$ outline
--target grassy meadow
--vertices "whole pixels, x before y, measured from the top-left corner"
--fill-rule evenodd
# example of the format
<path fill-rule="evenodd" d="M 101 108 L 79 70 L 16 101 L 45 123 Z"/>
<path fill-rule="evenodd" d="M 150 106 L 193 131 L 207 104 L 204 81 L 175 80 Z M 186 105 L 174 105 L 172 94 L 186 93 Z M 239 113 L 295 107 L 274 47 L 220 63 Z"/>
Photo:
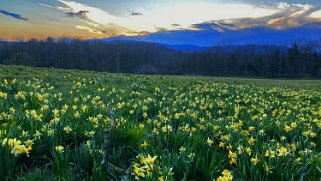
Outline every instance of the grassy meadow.
<path fill-rule="evenodd" d="M 18 180 L 22 181 L 39 180 L 149 180 L 155 181 L 176 180 L 208 180 L 213 181 L 246 180 L 321 180 L 321 80 L 299 80 L 228 78 L 181 76 L 159 76 L 103 73 L 86 71 L 47 69 L 12 66 L 0 66 L 0 180 Z"/>

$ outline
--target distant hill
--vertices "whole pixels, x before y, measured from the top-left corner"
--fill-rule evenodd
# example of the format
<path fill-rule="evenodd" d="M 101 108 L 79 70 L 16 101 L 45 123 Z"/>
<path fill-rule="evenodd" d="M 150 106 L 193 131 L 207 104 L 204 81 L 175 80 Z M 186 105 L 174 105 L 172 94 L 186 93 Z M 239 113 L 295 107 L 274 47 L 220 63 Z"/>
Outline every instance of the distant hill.
<path fill-rule="evenodd" d="M 164 48 L 165 48 L 177 51 L 188 52 L 199 52 L 208 51 L 208 52 L 220 50 L 224 50 L 225 52 L 244 51 L 244 50 L 251 51 L 257 53 L 261 53 L 270 52 L 275 50 L 278 49 L 282 52 L 286 52 L 288 48 L 288 47 L 284 46 L 274 45 L 263 45 L 259 44 L 241 45 L 235 45 L 219 46 L 205 47 L 193 45 L 176 45 L 168 44 L 154 43 L 141 41 L 129 40 L 123 40 L 122 37 L 118 37 L 117 40 L 109 38 L 101 39 L 91 39 L 87 41 L 92 42 L 98 42 L 111 43 L 115 43 L 117 42 L 123 45 L 127 44 L 129 45 L 133 45 L 135 44 L 139 46 L 150 46 L 155 48 L 159 48 L 165 50 Z"/>
<path fill-rule="evenodd" d="M 121 36 L 119 37 L 113 38 L 95 39 L 91 39 L 87 41 L 92 42 L 98 42 L 100 41 L 106 43 L 113 43 L 118 42 L 123 44 L 126 43 L 131 43 L 129 44 L 136 43 L 140 44 L 139 43 L 152 45 L 156 45 L 168 48 L 173 50 L 182 51 L 202 51 L 207 50 L 212 47 L 205 47 L 193 45 L 179 45 L 165 44 L 150 42 L 141 41 L 133 40 L 128 40 L 123 38 L 125 37 Z"/>
<path fill-rule="evenodd" d="M 207 50 L 208 50 L 212 47 L 204 47 L 192 45 L 178 45 L 162 44 L 158 44 L 160 45 L 174 50 L 181 51 L 187 51 L 187 52 L 191 51 L 195 51 L 199 52 Z"/>
<path fill-rule="evenodd" d="M 282 53 L 286 53 L 288 49 L 289 48 L 285 46 L 269 45 L 265 45 L 254 44 L 250 45 L 238 45 L 220 46 L 215 46 L 208 49 L 206 50 L 209 51 L 216 51 L 220 50 L 220 51 L 224 50 L 226 52 L 231 52 L 240 51 L 245 52 L 243 51 L 259 54 L 266 53 L 270 53 L 276 51 L 274 50 L 279 50 L 281 54 Z"/>
<path fill-rule="evenodd" d="M 210 27 L 204 29 L 200 31 L 187 30 L 177 31 L 170 31 L 160 32 L 148 34 L 141 36 L 120 36 L 116 38 L 129 41 L 139 41 L 162 44 L 165 45 L 189 45 L 203 47 L 207 47 L 224 45 L 226 41 L 230 42 L 235 45 L 244 45 L 253 44 L 262 45 L 269 44 L 276 45 L 285 44 L 289 45 L 294 40 L 303 39 L 307 39 L 309 41 L 321 38 L 321 23 L 310 23 L 302 26 L 289 28 L 285 30 L 278 30 L 274 28 L 266 27 L 255 27 L 242 29 L 238 30 L 224 29 L 224 31 L 218 31 Z M 182 48 L 185 49 L 190 50 L 190 47 Z M 104 39 L 104 41 L 109 41 L 111 40 Z M 182 49 L 179 46 L 178 49 Z"/>

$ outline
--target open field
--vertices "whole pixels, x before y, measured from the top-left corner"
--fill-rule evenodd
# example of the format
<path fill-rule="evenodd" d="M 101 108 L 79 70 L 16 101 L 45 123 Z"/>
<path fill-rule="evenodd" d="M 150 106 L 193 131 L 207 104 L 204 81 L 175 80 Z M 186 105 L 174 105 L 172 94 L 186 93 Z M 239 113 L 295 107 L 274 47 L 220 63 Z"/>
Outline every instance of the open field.
<path fill-rule="evenodd" d="M 121 180 L 212 180 L 318 180 L 321 176 L 321 80 L 292 80 L 176 76 L 160 76 L 113 74 L 84 71 L 47 69 L 11 66 L 0 66 L 0 180 Z"/>

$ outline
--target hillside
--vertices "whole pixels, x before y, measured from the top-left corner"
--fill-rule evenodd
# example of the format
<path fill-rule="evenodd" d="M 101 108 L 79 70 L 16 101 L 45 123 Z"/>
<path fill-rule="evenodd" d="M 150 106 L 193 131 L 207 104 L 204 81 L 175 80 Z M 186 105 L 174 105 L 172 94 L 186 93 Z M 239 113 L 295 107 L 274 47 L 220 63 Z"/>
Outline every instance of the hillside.
<path fill-rule="evenodd" d="M 104 73 L 99 72 L 7 66 L 0 66 L 0 180 L 55 180 L 72 178 L 82 180 L 154 180 L 152 178 L 172 180 L 211 180 L 225 178 L 236 178 L 240 180 L 256 180 L 263 177 L 269 180 L 301 180 L 304 169 L 304 179 L 313 180 L 320 178 L 319 148 L 321 143 L 317 137 L 321 116 L 321 80 L 282 80 L 180 76 L 160 76 Z"/>

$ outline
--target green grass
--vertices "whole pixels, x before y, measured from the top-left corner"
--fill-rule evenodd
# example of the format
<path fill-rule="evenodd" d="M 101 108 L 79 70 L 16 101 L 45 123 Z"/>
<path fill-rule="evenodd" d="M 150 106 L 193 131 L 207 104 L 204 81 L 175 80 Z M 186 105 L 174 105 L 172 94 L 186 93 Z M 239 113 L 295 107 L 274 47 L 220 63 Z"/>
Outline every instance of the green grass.
<path fill-rule="evenodd" d="M 321 176 L 321 157 L 320 153 L 321 143 L 321 80 L 302 80 L 181 76 L 161 76 L 102 73 L 87 71 L 48 69 L 12 66 L 0 66 L 0 180 L 118 180 L 122 179 L 133 180 L 220 180 L 221 178 L 239 180 L 318 180 Z M 102 163 L 106 155 L 108 159 L 108 167 Z M 115 121 L 116 126 L 111 129 L 111 119 Z M 107 138 L 105 132 L 110 129 Z M 107 142 L 108 149 L 104 148 Z M 114 117 L 110 114 L 112 110 Z"/>
<path fill-rule="evenodd" d="M 160 75 L 152 76 L 154 75 L 144 76 L 158 79 L 157 81 L 165 82 L 165 84 L 168 82 L 177 80 L 182 81 L 200 80 L 205 81 L 210 81 L 226 83 L 231 84 L 240 84 L 253 85 L 265 87 L 276 87 L 296 89 L 310 89 L 321 90 L 321 80 L 317 79 L 277 79 L 255 78 L 250 78 L 228 77 L 217 77 L 195 76 L 166 76 Z M 100 73 L 92 71 L 66 70 L 50 68 L 35 68 L 20 66 L 12 66 L 0 66 L 0 76 L 5 77 L 13 77 L 25 79 L 36 77 L 40 75 L 45 75 L 46 78 L 60 78 L 68 74 L 81 77 L 84 76 L 89 76 L 93 75 L 98 76 L 118 75 L 116 74 L 104 73 Z M 130 77 L 142 77 L 142 75 L 120 74 Z"/>

